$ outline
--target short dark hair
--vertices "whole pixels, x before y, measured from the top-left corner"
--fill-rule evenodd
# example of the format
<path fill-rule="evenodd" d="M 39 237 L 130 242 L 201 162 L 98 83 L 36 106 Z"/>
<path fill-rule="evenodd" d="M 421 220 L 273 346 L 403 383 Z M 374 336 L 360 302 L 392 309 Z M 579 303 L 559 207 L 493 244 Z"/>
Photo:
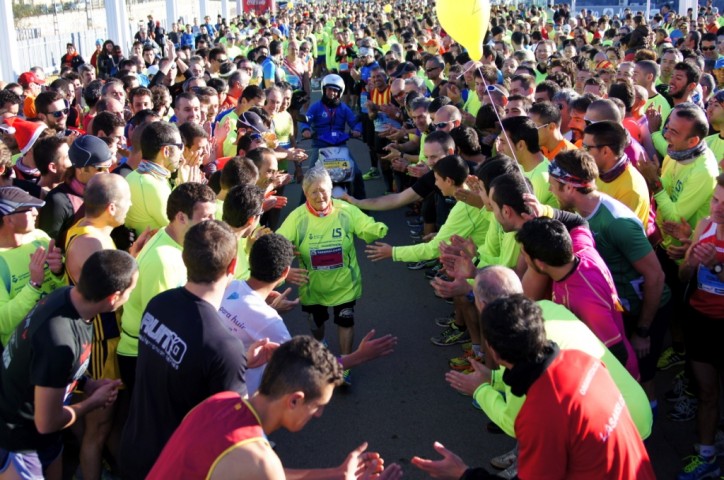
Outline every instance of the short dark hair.
<path fill-rule="evenodd" d="M 619 98 L 623 103 L 627 113 L 630 112 L 635 102 L 635 90 L 633 84 L 629 79 L 625 81 L 618 81 L 614 83 L 609 87 L 608 96 L 610 98 Z"/>
<path fill-rule="evenodd" d="M 174 219 L 179 212 L 186 214 L 190 218 L 193 216 L 194 208 L 198 203 L 214 203 L 216 198 L 214 192 L 207 186 L 199 183 L 187 182 L 180 185 L 172 191 L 168 198 L 166 208 L 166 214 L 169 222 L 173 222 Z"/>
<path fill-rule="evenodd" d="M 38 114 L 48 114 L 48 109 L 51 104 L 59 100 L 65 101 L 64 97 L 59 93 L 55 91 L 47 91 L 39 93 L 34 102 L 36 110 Z"/>
<path fill-rule="evenodd" d="M 125 251 L 105 249 L 95 252 L 84 262 L 76 287 L 83 298 L 91 302 L 100 302 L 116 292 L 123 292 L 131 286 L 134 274 L 139 270 L 135 259 Z"/>
<path fill-rule="evenodd" d="M 561 88 L 557 83 L 551 80 L 546 80 L 536 85 L 535 91 L 537 93 L 544 92 L 548 95 L 549 101 L 552 101 L 553 97 Z"/>
<path fill-rule="evenodd" d="M 697 135 L 701 141 L 703 139 L 708 135 L 708 123 L 707 118 L 703 110 L 695 104 L 690 102 L 685 102 L 675 106 L 671 113 L 679 117 L 692 121 L 692 126 L 690 134 L 688 138 L 692 138 Z"/>
<path fill-rule="evenodd" d="M 90 82 L 83 90 L 83 98 L 88 106 L 92 108 L 97 104 L 101 97 L 101 90 L 103 85 L 103 81 L 98 79 Z"/>
<path fill-rule="evenodd" d="M 674 66 L 674 70 L 682 71 L 686 74 L 687 80 L 687 84 L 695 83 L 698 84 L 702 73 L 701 71 L 693 66 L 687 62 L 683 61 L 678 63 Z"/>
<path fill-rule="evenodd" d="M 531 259 L 541 261 L 551 266 L 563 266 L 574 259 L 572 240 L 565 226 L 560 221 L 544 217 L 537 217 L 525 222 L 522 227 L 516 234 L 516 239 L 522 246 Z"/>
<path fill-rule="evenodd" d="M 259 147 L 247 153 L 246 157 L 253 162 L 255 166 L 259 169 L 263 163 L 264 155 L 274 155 L 274 151 L 266 147 Z"/>
<path fill-rule="evenodd" d="M 481 154 L 481 148 L 478 135 L 474 128 L 465 125 L 461 125 L 450 130 L 450 135 L 459 152 L 465 155 L 470 156 Z"/>
<path fill-rule="evenodd" d="M 561 113 L 557 105 L 556 105 L 551 102 L 546 101 L 533 104 L 529 112 L 532 116 L 534 114 L 539 116 L 542 124 L 554 123 L 560 127 L 561 123 Z"/>
<path fill-rule="evenodd" d="M 538 304 L 521 294 L 517 294 L 497 299 L 485 306 L 480 318 L 481 331 L 489 345 L 493 348 L 500 358 L 515 365 L 522 362 L 535 362 L 540 360 L 546 346 L 548 344 L 544 324 L 542 310 Z"/>
<path fill-rule="evenodd" d="M 199 223 L 190 228 L 186 234 L 184 240 L 182 257 L 187 270 L 187 277 L 189 282 L 204 284 L 214 283 L 222 278 L 227 272 L 229 267 L 236 258 L 238 246 L 238 240 L 229 226 L 219 220 L 207 220 Z"/>
<path fill-rule="evenodd" d="M 290 266 L 294 258 L 294 248 L 290 241 L 278 234 L 269 234 L 261 237 L 254 242 L 249 255 L 250 276 L 265 283 L 271 283 L 280 279 L 285 269 Z"/>
<path fill-rule="evenodd" d="M 0 91 L 0 107 L 1 107 L 7 104 L 16 105 L 21 105 L 23 102 L 20 96 L 19 96 L 11 90 L 6 88 L 1 90 Z"/>
<path fill-rule="evenodd" d="M 320 342 L 309 336 L 295 336 L 275 350 L 265 369 L 258 392 L 272 399 L 276 399 L 296 391 L 303 391 L 306 402 L 320 398 L 326 385 L 340 386 L 342 379 L 342 368 L 332 353 Z"/>
<path fill-rule="evenodd" d="M 221 189 L 228 190 L 235 186 L 245 184 L 252 185 L 256 183 L 259 174 L 258 169 L 254 163 L 247 158 L 238 156 L 232 158 L 227 161 L 220 173 L 220 185 Z"/>
<path fill-rule="evenodd" d="M 97 136 L 99 132 L 103 132 L 106 135 L 110 135 L 113 130 L 119 127 L 125 127 L 126 124 L 122 118 L 115 114 L 107 111 L 98 113 L 93 119 L 91 134 Z"/>
<path fill-rule="evenodd" d="M 449 155 L 437 161 L 432 168 L 432 170 L 444 179 L 451 178 L 456 186 L 461 186 L 467 178 L 469 173 L 469 169 L 467 164 L 459 155 Z"/>
<path fill-rule="evenodd" d="M 490 185 L 495 178 L 501 175 L 519 172 L 519 168 L 517 162 L 505 154 L 499 154 L 488 159 L 477 168 L 475 175 L 480 179 L 484 186 L 486 192 L 490 192 Z"/>
<path fill-rule="evenodd" d="M 511 142 L 515 144 L 522 140 L 524 141 L 529 152 L 534 154 L 540 151 L 538 132 L 534 123 L 529 117 L 521 116 L 516 117 L 510 117 L 502 119 L 502 126 Z"/>
<path fill-rule="evenodd" d="M 240 228 L 244 227 L 252 216 L 258 215 L 262 208 L 264 193 L 260 188 L 255 185 L 244 184 L 235 186 L 228 191 L 223 204 L 223 212 L 222 219 L 233 228 Z"/>
<path fill-rule="evenodd" d="M 493 190 L 493 194 L 490 198 L 502 209 L 503 205 L 511 208 L 518 214 L 533 214 L 532 209 L 526 204 L 524 195 L 533 192 L 532 188 L 526 183 L 526 179 L 519 171 L 498 176 L 492 181 L 488 193 Z"/>
<path fill-rule="evenodd" d="M 535 86 L 535 79 L 532 75 L 524 74 L 514 75 L 510 80 L 511 84 L 515 81 L 519 81 L 521 83 L 521 87 L 526 90 L 530 89 L 533 86 Z"/>
<path fill-rule="evenodd" d="M 163 121 L 158 121 L 147 124 L 141 136 L 141 150 L 143 158 L 150 161 L 155 160 L 164 145 L 172 144 L 176 142 L 176 135 L 179 131 L 175 124 Z"/>
<path fill-rule="evenodd" d="M 129 101 L 131 104 L 136 96 L 147 96 L 153 100 L 153 94 L 151 90 L 143 86 L 139 86 L 134 88 L 130 90 L 129 95 Z"/>
<path fill-rule="evenodd" d="M 56 162 L 59 158 L 58 154 L 61 146 L 66 143 L 66 139 L 53 135 L 38 139 L 32 148 L 34 156 L 35 163 L 41 175 L 47 175 L 49 171 L 48 167 L 50 163 Z"/>
<path fill-rule="evenodd" d="M 454 150 L 455 146 L 455 143 L 449 133 L 442 131 L 435 131 L 426 136 L 425 143 L 435 143 L 440 144 L 444 151 Z"/>
<path fill-rule="evenodd" d="M 584 130 L 584 134 L 589 134 L 593 136 L 596 145 L 604 145 L 609 147 L 617 157 L 620 157 L 624 152 L 628 144 L 628 136 L 625 128 L 621 125 L 615 122 L 607 120 L 590 124 Z"/>
<path fill-rule="evenodd" d="M 246 99 L 248 103 L 248 101 L 258 98 L 264 98 L 265 94 L 264 90 L 258 85 L 248 85 L 244 90 L 239 98 L 240 103 L 242 99 Z"/>
<path fill-rule="evenodd" d="M 208 134 L 201 125 L 197 124 L 193 122 L 187 122 L 178 127 L 181 136 L 182 142 L 186 147 L 191 147 L 193 144 L 196 138 L 208 138 Z"/>

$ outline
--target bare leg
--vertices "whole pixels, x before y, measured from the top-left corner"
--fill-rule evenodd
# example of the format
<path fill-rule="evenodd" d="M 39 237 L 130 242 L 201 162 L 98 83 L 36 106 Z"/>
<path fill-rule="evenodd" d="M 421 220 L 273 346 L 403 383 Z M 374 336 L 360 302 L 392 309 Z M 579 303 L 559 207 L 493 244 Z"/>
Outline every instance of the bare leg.
<path fill-rule="evenodd" d="M 111 406 L 94 410 L 88 413 L 85 417 L 85 429 L 81 444 L 80 459 L 81 472 L 84 480 L 95 480 L 100 479 L 103 448 L 110 433 L 113 423 L 113 419 L 115 411 L 115 404 Z"/>
<path fill-rule="evenodd" d="M 697 424 L 700 443 L 704 445 L 713 445 L 719 418 L 719 387 L 717 371 L 714 366 L 706 363 L 692 361 L 691 365 L 699 390 L 698 396 L 700 401 L 697 413 Z"/>
<path fill-rule="evenodd" d="M 353 349 L 354 337 L 354 331 L 353 327 L 342 327 L 338 326 L 339 341 L 341 353 L 344 355 L 352 353 Z"/>

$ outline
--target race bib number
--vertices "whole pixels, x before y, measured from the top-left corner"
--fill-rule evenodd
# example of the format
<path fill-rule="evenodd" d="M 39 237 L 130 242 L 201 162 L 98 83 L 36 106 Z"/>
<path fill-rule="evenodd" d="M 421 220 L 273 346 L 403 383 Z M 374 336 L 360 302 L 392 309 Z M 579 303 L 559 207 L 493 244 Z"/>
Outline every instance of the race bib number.
<path fill-rule="evenodd" d="M 326 169 L 338 168 L 343 169 L 350 169 L 350 164 L 346 161 L 342 161 L 335 160 L 331 161 L 324 161 L 323 164 Z"/>
<path fill-rule="evenodd" d="M 331 270 L 341 268 L 343 267 L 343 254 L 342 247 L 333 247 L 325 249 L 310 250 L 311 262 L 313 270 Z"/>

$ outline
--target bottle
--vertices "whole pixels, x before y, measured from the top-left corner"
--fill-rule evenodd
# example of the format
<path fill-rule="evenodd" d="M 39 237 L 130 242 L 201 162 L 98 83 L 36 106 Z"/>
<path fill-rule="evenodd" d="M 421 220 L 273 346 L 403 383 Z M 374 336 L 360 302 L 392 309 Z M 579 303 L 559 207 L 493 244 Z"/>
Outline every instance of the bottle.
<path fill-rule="evenodd" d="M 363 113 L 367 114 L 368 112 L 367 104 L 368 100 L 368 93 L 364 89 L 360 94 L 360 111 Z"/>

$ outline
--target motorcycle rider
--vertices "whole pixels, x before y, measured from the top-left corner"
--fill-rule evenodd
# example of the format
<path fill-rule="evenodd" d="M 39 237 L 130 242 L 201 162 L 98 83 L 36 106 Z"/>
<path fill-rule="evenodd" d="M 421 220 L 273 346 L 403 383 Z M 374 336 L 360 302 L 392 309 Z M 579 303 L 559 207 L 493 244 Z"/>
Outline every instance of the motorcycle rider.
<path fill-rule="evenodd" d="M 340 101 L 345 89 L 345 82 L 339 75 L 329 74 L 324 77 L 321 84 L 323 95 L 321 100 L 311 105 L 306 113 L 306 122 L 300 122 L 299 126 L 304 139 L 313 139 L 310 155 L 310 166 L 314 166 L 319 156 L 319 149 L 332 145 L 338 145 L 348 138 L 344 128 L 349 125 L 350 131 L 349 136 L 360 139 L 362 132 L 362 124 L 349 106 Z M 356 162 L 354 162 L 354 176 L 352 188 L 355 198 L 365 198 L 365 189 L 361 172 Z"/>

